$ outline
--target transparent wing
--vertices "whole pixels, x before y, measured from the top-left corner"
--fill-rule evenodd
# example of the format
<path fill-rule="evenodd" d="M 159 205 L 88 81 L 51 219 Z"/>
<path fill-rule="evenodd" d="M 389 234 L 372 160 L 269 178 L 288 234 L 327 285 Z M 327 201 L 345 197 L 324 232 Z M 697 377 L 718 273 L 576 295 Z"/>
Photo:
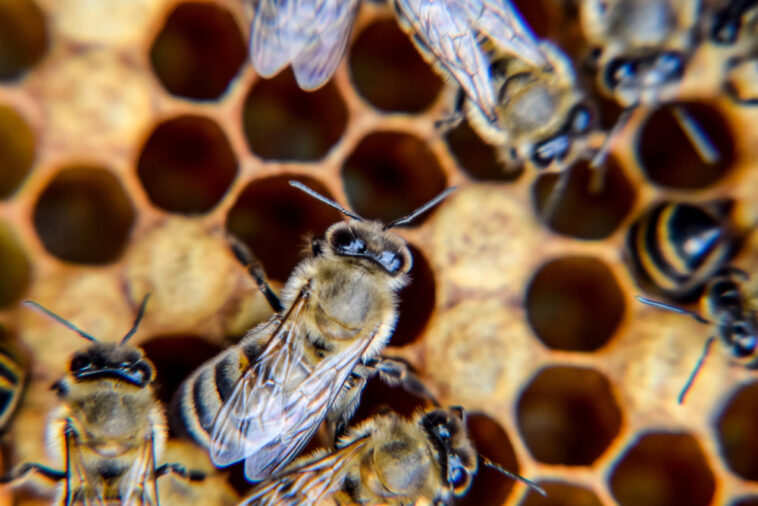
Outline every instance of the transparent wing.
<path fill-rule="evenodd" d="M 240 505 L 247 505 L 272 506 L 286 504 L 293 504 L 316 505 L 341 489 L 349 472 L 351 463 L 354 459 L 367 444 L 367 435 L 336 451 L 313 458 L 306 458 L 303 463 L 296 462 L 294 466 L 280 475 L 260 483 Z"/>
<path fill-rule="evenodd" d="M 64 494 L 66 506 L 77 504 L 85 506 L 105 506 L 106 502 L 103 496 L 103 483 L 99 476 L 95 477 L 87 466 L 81 446 L 76 439 L 73 430 L 67 426 L 65 438 L 66 464 L 66 488 Z"/>
<path fill-rule="evenodd" d="M 301 88 L 307 90 L 316 89 L 325 83 L 333 74 L 343 57 L 359 3 L 359 0 L 326 0 L 317 12 L 317 16 L 313 23 L 315 31 L 305 47 L 295 58 L 293 62 L 293 69 L 298 83 Z"/>
<path fill-rule="evenodd" d="M 157 487 L 155 479 L 155 464 L 153 438 L 145 439 L 138 456 L 133 462 L 122 479 L 120 488 L 121 502 L 122 506 L 158 506 Z"/>
<path fill-rule="evenodd" d="M 313 12 L 313 0 L 259 0 L 254 3 L 254 12 L 250 37 L 250 55 L 253 66 L 258 73 L 265 77 L 271 77 L 292 61 L 293 56 L 299 52 L 307 40 L 312 28 L 305 24 L 308 20 L 307 14 Z"/>

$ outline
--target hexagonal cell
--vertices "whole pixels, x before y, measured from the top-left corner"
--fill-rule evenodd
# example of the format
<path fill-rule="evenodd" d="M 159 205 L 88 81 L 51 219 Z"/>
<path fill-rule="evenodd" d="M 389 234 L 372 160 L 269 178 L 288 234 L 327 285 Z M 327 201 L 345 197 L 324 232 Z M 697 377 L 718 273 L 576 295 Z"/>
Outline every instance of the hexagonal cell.
<path fill-rule="evenodd" d="M 708 465 L 707 459 L 695 437 L 688 434 L 660 433 L 652 432 L 638 436 L 637 440 L 620 455 L 609 476 L 611 492 L 620 505 L 636 505 L 659 506 L 679 504 L 691 506 L 710 505 L 715 491 L 715 478 Z"/>
<path fill-rule="evenodd" d="M 210 211 L 221 199 L 237 175 L 237 161 L 227 138 L 219 126 L 212 120 L 204 117 L 187 115 L 166 121 L 158 125 L 144 145 L 137 164 L 138 175 L 149 197 L 154 204 L 168 211 L 192 214 Z"/>
<path fill-rule="evenodd" d="M 386 223 L 410 213 L 444 190 L 446 186 L 446 178 L 435 155 L 430 151 L 425 142 L 408 134 L 396 132 L 377 132 L 364 137 L 342 167 L 342 176 L 347 197 L 352 209 L 364 218 L 381 220 Z M 428 213 L 416 220 L 413 224 L 419 224 L 428 217 Z"/>
<path fill-rule="evenodd" d="M 44 15 L 34 2 L 27 0 L 17 0 L 13 1 L 0 3 L 0 80 L 11 80 L 17 78 L 40 60 L 46 51 L 48 42 Z"/>
<path fill-rule="evenodd" d="M 471 412 L 466 414 L 466 421 L 469 434 L 478 453 L 509 471 L 513 473 L 519 473 L 519 465 L 509 437 L 502 427 L 493 419 L 484 414 Z M 462 497 L 455 499 L 455 504 L 468 506 L 479 505 L 490 505 L 495 506 L 503 504 L 515 484 L 514 480 L 504 475 L 495 469 L 485 466 L 480 462 L 478 470 L 467 493 Z"/>
<path fill-rule="evenodd" d="M 570 168 L 568 176 L 551 173 L 540 175 L 533 187 L 533 200 L 536 213 L 544 218 L 548 227 L 555 232 L 580 239 L 595 240 L 602 239 L 613 233 L 632 208 L 636 197 L 636 190 L 612 157 L 608 157 L 605 168 L 599 169 L 605 171 L 604 176 L 591 169 L 588 161 L 581 161 Z M 569 177 L 565 189 L 558 195 L 552 195 L 556 185 L 561 177 Z M 545 216 L 545 208 L 551 198 L 558 199 L 551 216 Z M 598 189 L 594 188 L 596 178 L 603 186 Z"/>
<path fill-rule="evenodd" d="M 498 159 L 498 149 L 484 142 L 471 127 L 468 122 L 464 120 L 455 128 L 445 134 L 445 140 L 452 154 L 462 169 L 474 179 L 488 181 L 513 181 L 519 178 L 524 172 L 523 166 L 517 169 L 509 169 Z"/>
<path fill-rule="evenodd" d="M 525 498 L 520 504 L 522 506 L 602 506 L 602 503 L 593 491 L 581 486 L 569 483 L 557 481 L 542 481 L 537 484 L 545 490 L 547 495 L 543 496 L 533 490 L 529 490 Z"/>
<path fill-rule="evenodd" d="M 210 100 L 216 99 L 224 93 L 246 59 L 246 43 L 233 16 L 219 5 L 208 3 L 185 2 L 180 4 L 166 17 L 164 25 L 154 41 L 150 51 L 150 58 L 153 69 L 158 78 L 168 91 L 172 94 L 193 99 Z"/>
<path fill-rule="evenodd" d="M 339 212 L 288 184 L 288 180 L 297 180 L 330 199 L 331 195 L 319 181 L 305 177 L 284 175 L 254 181 L 245 188 L 229 212 L 226 223 L 229 231 L 245 243 L 262 263 L 269 278 L 281 281 L 285 281 L 302 257 L 301 252 L 304 247 L 309 247 L 307 236 L 320 236 L 332 224 L 344 218 Z"/>
<path fill-rule="evenodd" d="M 389 344 L 393 346 L 402 346 L 413 342 L 420 337 L 423 330 L 430 318 L 435 305 L 435 289 L 434 274 L 428 262 L 422 253 L 415 246 L 408 244 L 413 260 L 413 265 L 410 272 L 410 283 L 399 292 L 398 319 Z"/>
<path fill-rule="evenodd" d="M 666 187 L 678 189 L 693 189 L 704 188 L 716 183 L 725 176 L 735 161 L 736 153 L 734 138 L 730 125 L 721 113 L 713 107 L 697 102 L 686 102 L 657 108 L 645 121 L 637 135 L 637 155 L 640 166 L 653 183 Z M 707 139 L 715 150 L 716 161 L 706 162 L 695 147 L 691 138 L 686 134 L 677 118 L 679 111 L 692 119 L 691 128 Z M 667 139 L 662 144 L 659 139 Z"/>
<path fill-rule="evenodd" d="M 351 49 L 349 57 L 349 66 L 353 82 L 358 92 L 375 107 L 384 111 L 418 113 L 430 106 L 437 96 L 443 84 L 440 78 L 425 62 L 413 46 L 407 35 L 402 32 L 394 19 L 382 19 L 366 27 L 357 37 Z M 402 83 L 402 86 L 388 86 L 387 83 Z"/>
<path fill-rule="evenodd" d="M 5 199 L 13 195 L 30 171 L 35 155 L 35 141 L 33 133 L 25 121 L 12 108 L 0 106 L 0 199 Z"/>
<path fill-rule="evenodd" d="M 310 92 L 301 90 L 295 80 L 292 71 L 288 68 L 271 79 L 261 80 L 256 83 L 246 98 L 243 111 L 243 122 L 246 139 L 252 152 L 266 160 L 303 161 L 314 161 L 322 159 L 339 140 L 346 128 L 348 116 L 346 106 L 335 85 L 331 81 L 317 90 Z"/>
<path fill-rule="evenodd" d="M 566 465 L 590 465 L 599 457 L 617 435 L 621 426 L 622 416 L 608 380 L 600 373 L 592 369 L 564 366 L 555 366 L 541 369 L 524 389 L 517 403 L 517 422 L 525 443 L 535 458 L 544 463 Z"/>
<path fill-rule="evenodd" d="M 587 256 L 566 256 L 545 263 L 537 270 L 527 288 L 526 303 L 528 321 L 537 336 L 550 348 L 573 351 L 594 351 L 608 342 L 621 322 L 625 309 L 624 295 L 615 277 L 607 265 L 596 258 Z"/>
<path fill-rule="evenodd" d="M 81 264 L 105 264 L 117 260 L 127 243 L 135 217 L 134 207 L 119 180 L 111 173 L 100 168 L 75 166 L 63 169 L 55 176 L 38 198 L 33 211 L 33 222 L 37 233 L 47 251 L 62 260 Z"/>
<path fill-rule="evenodd" d="M 716 419 L 717 439 L 721 448 L 721 453 L 726 463 L 733 472 L 745 479 L 749 480 L 758 481 L 758 434 L 755 429 L 755 421 L 758 416 L 758 382 L 754 382 L 740 388 L 730 397 L 722 411 Z"/>
<path fill-rule="evenodd" d="M 10 225 L 0 221 L 0 278 L 2 282 L 0 286 L 0 308 L 7 308 L 16 303 L 25 293 L 30 281 L 30 262 Z"/>
<path fill-rule="evenodd" d="M 368 381 L 361 395 L 360 403 L 354 415 L 350 420 L 349 425 L 354 426 L 367 419 L 388 409 L 397 414 L 409 418 L 422 409 L 427 407 L 426 400 L 407 391 L 401 386 L 390 386 L 376 376 Z"/>

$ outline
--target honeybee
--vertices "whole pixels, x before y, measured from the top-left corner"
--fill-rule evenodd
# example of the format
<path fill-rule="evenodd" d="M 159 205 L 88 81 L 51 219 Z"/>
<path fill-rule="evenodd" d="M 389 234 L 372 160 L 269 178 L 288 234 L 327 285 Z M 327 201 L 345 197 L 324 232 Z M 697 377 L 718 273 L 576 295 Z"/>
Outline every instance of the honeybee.
<path fill-rule="evenodd" d="M 377 221 L 367 221 L 297 182 L 289 181 L 291 185 L 335 208 L 352 219 L 334 224 L 327 230 L 324 238 L 311 241 L 311 255 L 298 265 L 284 287 L 280 301 L 268 286 L 262 273 L 253 267 L 251 273 L 277 312 L 270 320 L 250 330 L 243 339 L 194 371 L 181 385 L 173 402 L 176 421 L 196 442 L 209 449 L 214 464 L 221 467 L 245 459 L 245 476 L 251 481 L 262 480 L 283 469 L 300 451 L 324 419 L 340 433 L 357 406 L 362 389 L 368 378 L 378 373 L 383 379 L 424 395 L 428 394 L 405 364 L 379 355 L 389 338 L 396 320 L 396 292 L 407 283 L 412 258 L 405 241 L 388 230 L 409 222 L 441 201 L 454 189 L 448 189 L 408 216 L 385 225 Z M 251 264 L 242 250 L 234 249 L 240 261 Z"/>
<path fill-rule="evenodd" d="M 250 41 L 250 55 L 253 66 L 258 74 L 270 78 L 290 63 L 298 85 L 305 90 L 315 90 L 327 82 L 338 66 L 345 52 L 348 40 L 359 5 L 359 0 L 246 0 L 246 3 L 253 12 Z"/>
<path fill-rule="evenodd" d="M 632 224 L 627 235 L 627 247 L 632 268 L 638 279 L 644 283 L 650 283 L 654 289 L 670 297 L 680 299 L 689 297 L 696 292 L 729 261 L 736 247 L 737 234 L 729 218 L 732 202 L 727 200 L 719 200 L 703 204 L 665 201 L 654 205 Z"/>
<path fill-rule="evenodd" d="M 135 333 L 143 315 L 148 297 L 144 298 L 132 327 L 119 343 L 104 343 L 36 303 L 27 300 L 28 305 L 41 311 L 93 343 L 87 349 L 74 353 L 69 366 L 69 373 L 52 386 L 62 403 L 48 420 L 47 433 L 50 448 L 65 462 L 62 471 L 37 463 L 26 463 L 19 466 L 0 482 L 18 484 L 35 473 L 54 482 L 64 482 L 61 498 L 64 504 L 105 504 L 109 501 L 117 501 L 121 504 L 158 504 L 157 477 L 170 472 L 192 479 L 202 479 L 202 474 L 189 473 L 179 464 L 156 465 L 164 449 L 167 431 L 163 411 L 153 392 L 154 367 L 139 348 L 126 344 Z"/>
<path fill-rule="evenodd" d="M 758 0 L 727 0 L 717 2 L 712 7 L 711 25 L 709 31 L 710 40 L 714 43 L 721 46 L 728 46 L 733 54 L 726 62 L 726 74 L 724 80 L 724 88 L 727 94 L 737 102 L 747 105 L 758 105 L 758 92 L 756 85 L 758 70 Z"/>
<path fill-rule="evenodd" d="M 706 341 L 701 355 L 685 385 L 678 396 L 678 403 L 683 403 L 686 395 L 703 365 L 713 342 L 718 339 L 725 345 L 736 362 L 749 369 L 758 368 L 758 323 L 753 295 L 746 285 L 748 277 L 744 271 L 728 266 L 711 278 L 707 285 L 701 301 L 704 312 L 710 320 L 693 311 L 643 297 L 637 296 L 639 301 L 652 306 L 690 316 L 699 322 L 712 325 L 713 331 Z"/>
<path fill-rule="evenodd" d="M 517 9 L 506 0 L 475 0 L 462 2 L 457 0 L 392 0 L 400 24 L 409 34 L 422 56 L 444 77 L 451 77 L 458 83 L 469 99 L 489 121 L 496 122 L 498 117 L 497 104 L 498 100 L 491 81 L 489 59 L 482 47 L 483 39 L 506 55 L 515 56 L 536 67 L 544 66 L 548 63 L 537 44 L 529 26 L 525 23 Z"/>
<path fill-rule="evenodd" d="M 420 412 L 411 419 L 405 419 L 393 413 L 376 416 L 351 429 L 337 442 L 335 452 L 321 450 L 297 460 L 280 475 L 260 483 L 242 503 L 246 505 L 315 505 L 331 498 L 337 503 L 398 505 L 415 504 L 423 500 L 433 504 L 449 504 L 453 498 L 467 493 L 480 462 L 513 478 L 524 482 L 545 496 L 544 491 L 534 483 L 495 464 L 478 454 L 467 432 L 462 408 L 428 410 Z"/>
<path fill-rule="evenodd" d="M 24 391 L 27 379 L 26 360 L 17 348 L 11 343 L 2 326 L 0 325 L 0 368 L 0 434 L 4 431 L 12 420 Z"/>

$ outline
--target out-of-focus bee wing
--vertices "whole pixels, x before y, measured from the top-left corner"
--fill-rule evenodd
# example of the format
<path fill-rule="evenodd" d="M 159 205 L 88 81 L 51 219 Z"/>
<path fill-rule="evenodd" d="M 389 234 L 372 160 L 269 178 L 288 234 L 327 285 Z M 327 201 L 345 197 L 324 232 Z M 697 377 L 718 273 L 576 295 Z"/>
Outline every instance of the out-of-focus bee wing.
<path fill-rule="evenodd" d="M 122 506 L 158 506 L 158 500 L 157 486 L 155 474 L 155 467 L 154 444 L 151 436 L 142 446 L 138 457 L 133 461 L 131 466 L 126 472 L 121 482 L 121 488 L 120 493 Z"/>
<path fill-rule="evenodd" d="M 240 505 L 274 506 L 286 504 L 290 505 L 301 504 L 310 506 L 318 504 L 342 488 L 351 462 L 367 444 L 367 435 L 334 452 L 326 454 L 302 464 L 288 470 L 259 484 Z"/>
<path fill-rule="evenodd" d="M 258 0 L 253 2 L 254 14 L 251 27 L 250 42 L 250 54 L 253 67 L 261 76 L 270 77 L 277 73 L 291 61 L 291 55 L 300 50 L 304 43 L 310 30 L 296 25 L 300 20 L 297 16 L 298 12 L 305 12 L 304 8 L 298 11 L 298 1 L 280 0 Z"/>
<path fill-rule="evenodd" d="M 93 476 L 86 464 L 81 445 L 76 441 L 73 430 L 65 430 L 65 446 L 66 476 L 64 495 L 64 502 L 65 506 L 70 506 L 74 504 L 81 504 L 84 506 L 105 506 L 106 502 L 102 494 L 101 478 Z M 75 495 L 77 491 L 86 490 L 90 493 L 81 496 Z"/>

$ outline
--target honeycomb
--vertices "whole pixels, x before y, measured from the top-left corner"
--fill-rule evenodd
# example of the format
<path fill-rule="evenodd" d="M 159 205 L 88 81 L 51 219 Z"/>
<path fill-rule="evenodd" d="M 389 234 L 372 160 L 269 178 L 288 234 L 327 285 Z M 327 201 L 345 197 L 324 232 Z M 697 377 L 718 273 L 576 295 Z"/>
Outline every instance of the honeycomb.
<path fill-rule="evenodd" d="M 343 216 L 286 184 L 295 178 L 368 218 L 389 220 L 409 212 L 451 184 L 460 187 L 441 207 L 398 233 L 408 240 L 414 259 L 411 285 L 401 293 L 400 319 L 386 354 L 408 359 L 443 404 L 465 406 L 471 433 L 483 455 L 543 485 L 547 499 L 487 468 L 480 471 L 462 504 L 576 505 L 758 505 L 758 381 L 750 371 L 730 365 L 724 349 L 716 347 L 683 406 L 675 399 L 698 357 L 709 329 L 685 317 L 639 304 L 633 299 L 641 290 L 626 263 L 623 248 L 626 229 L 651 203 L 670 198 L 703 201 L 726 197 L 737 201 L 735 220 L 747 229 L 756 222 L 758 189 L 758 111 L 734 103 L 720 92 L 721 51 L 706 45 L 699 48 L 682 84 L 681 100 L 719 150 L 719 163 L 704 164 L 674 121 L 670 107 L 637 112 L 612 144 L 606 183 L 598 194 L 587 190 L 591 174 L 586 164 L 576 165 L 552 219 L 540 214 L 557 176 L 528 171 L 503 172 L 491 150 L 465 124 L 444 134 L 434 124 L 449 111 L 454 93 L 428 68 L 383 3 L 362 4 L 347 56 L 328 85 L 310 94 L 299 90 L 289 70 L 267 81 L 257 77 L 247 61 L 248 22 L 241 2 L 233 0 L 0 0 L 0 324 L 30 360 L 29 383 L 17 416 L 5 436 L 4 469 L 29 460 L 61 467 L 46 455 L 43 423 L 56 401 L 50 385 L 65 374 L 71 353 L 85 344 L 75 334 L 19 304 L 25 298 L 41 303 L 103 340 L 116 340 L 129 328 L 142 296 L 152 293 L 145 318 L 133 342 L 143 348 L 159 370 L 159 397 L 166 403 L 184 376 L 270 314 L 263 297 L 227 248 L 225 230 L 238 235 L 261 260 L 275 287 L 280 287 L 300 258 L 305 236 L 320 233 Z M 575 14 L 560 0 L 518 3 L 539 36 L 553 38 L 576 57 L 582 50 Z M 367 417 L 381 404 L 409 414 L 421 401 L 372 380 L 354 421 Z M 221 504 L 232 501 L 225 473 L 209 479 L 207 495 L 167 485 L 176 501 Z M 46 504 L 51 496 L 47 489 L 2 491 L 2 504 Z M 758 267 L 758 238 L 747 236 L 734 264 L 751 273 Z M 611 125 L 619 110 L 601 99 L 604 122 Z M 199 463 L 191 448 L 168 452 Z M 240 486 L 240 472 L 231 470 L 231 482 Z"/>

